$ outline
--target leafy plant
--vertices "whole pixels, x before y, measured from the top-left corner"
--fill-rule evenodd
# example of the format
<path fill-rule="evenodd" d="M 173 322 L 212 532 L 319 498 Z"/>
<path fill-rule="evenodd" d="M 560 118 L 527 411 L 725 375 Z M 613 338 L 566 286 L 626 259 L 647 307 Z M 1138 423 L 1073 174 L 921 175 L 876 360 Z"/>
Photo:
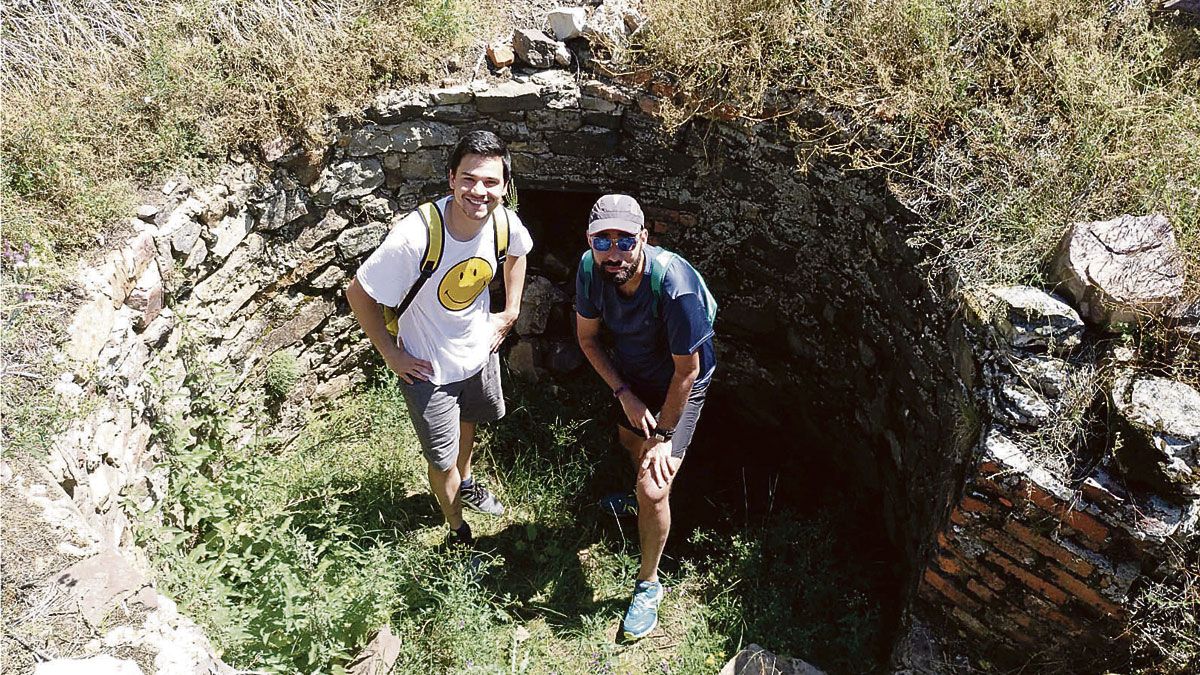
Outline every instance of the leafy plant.
<path fill-rule="evenodd" d="M 264 388 L 269 397 L 279 400 L 286 398 L 300 378 L 300 368 L 295 356 L 288 351 L 278 351 L 267 360 L 264 376 Z"/>

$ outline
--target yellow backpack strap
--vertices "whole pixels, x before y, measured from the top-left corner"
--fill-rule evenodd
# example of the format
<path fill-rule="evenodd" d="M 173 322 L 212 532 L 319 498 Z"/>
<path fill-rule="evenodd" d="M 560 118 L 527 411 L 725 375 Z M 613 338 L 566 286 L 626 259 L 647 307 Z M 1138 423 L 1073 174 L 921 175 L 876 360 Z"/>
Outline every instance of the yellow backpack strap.
<path fill-rule="evenodd" d="M 422 275 L 431 276 L 439 264 L 444 252 L 444 230 L 442 216 L 435 202 L 427 202 L 419 205 L 417 209 L 427 227 L 428 236 L 426 249 L 421 268 Z"/>
<path fill-rule="evenodd" d="M 494 231 L 494 239 L 496 247 L 496 255 L 498 267 L 502 267 L 506 260 L 509 241 L 509 213 L 507 208 L 501 205 L 494 210 L 492 219 Z"/>
<path fill-rule="evenodd" d="M 398 319 L 411 304 L 420 289 L 436 270 L 444 253 L 444 229 L 442 215 L 436 204 L 432 202 L 419 204 L 417 211 L 426 226 L 427 232 L 426 248 L 422 260 L 418 277 L 401 303 L 395 309 L 384 307 L 385 324 L 389 333 L 398 336 Z"/>

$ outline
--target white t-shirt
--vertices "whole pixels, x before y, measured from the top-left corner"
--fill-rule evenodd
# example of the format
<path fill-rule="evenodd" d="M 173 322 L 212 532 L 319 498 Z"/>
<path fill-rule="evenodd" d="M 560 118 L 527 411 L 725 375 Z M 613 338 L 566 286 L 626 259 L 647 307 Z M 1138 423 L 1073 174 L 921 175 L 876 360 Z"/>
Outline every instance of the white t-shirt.
<path fill-rule="evenodd" d="M 488 284 L 498 272 L 493 226 L 489 219 L 475 237 L 468 241 L 458 241 L 451 236 L 443 224 L 444 252 L 435 272 L 425 283 L 398 322 L 399 334 L 408 353 L 433 365 L 432 383 L 440 385 L 464 380 L 479 372 L 487 361 L 494 332 L 489 322 L 490 306 Z M 393 308 L 400 304 L 418 278 L 428 237 L 427 228 L 419 213 L 413 211 L 395 223 L 382 244 L 369 256 L 356 273 L 359 283 L 376 302 Z M 532 238 L 517 215 L 509 210 L 509 256 L 525 256 L 532 248 Z M 451 196 L 437 201 L 444 223 Z"/>

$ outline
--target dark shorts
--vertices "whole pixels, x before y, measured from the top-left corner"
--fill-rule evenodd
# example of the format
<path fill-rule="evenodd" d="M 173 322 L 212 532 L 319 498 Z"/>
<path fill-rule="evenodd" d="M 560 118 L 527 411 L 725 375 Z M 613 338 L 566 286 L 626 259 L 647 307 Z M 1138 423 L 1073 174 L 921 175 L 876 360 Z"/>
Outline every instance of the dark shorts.
<path fill-rule="evenodd" d="M 686 401 L 672 438 L 672 457 L 683 459 L 690 444 L 706 397 L 708 382 L 699 387 L 693 388 Z M 630 388 L 649 409 L 656 419 L 660 413 L 666 397 L 666 390 L 658 391 L 641 388 L 631 384 Z M 619 401 L 616 402 L 617 425 L 640 435 L 641 431 L 632 428 Z"/>
<path fill-rule="evenodd" d="M 500 419 L 505 413 L 500 376 L 498 355 L 493 353 L 481 371 L 468 379 L 439 386 L 425 381 L 414 381 L 412 385 L 400 383 L 411 420 L 421 444 L 424 456 L 431 465 L 441 471 L 447 471 L 456 461 L 459 448 L 460 422 L 484 423 Z"/>

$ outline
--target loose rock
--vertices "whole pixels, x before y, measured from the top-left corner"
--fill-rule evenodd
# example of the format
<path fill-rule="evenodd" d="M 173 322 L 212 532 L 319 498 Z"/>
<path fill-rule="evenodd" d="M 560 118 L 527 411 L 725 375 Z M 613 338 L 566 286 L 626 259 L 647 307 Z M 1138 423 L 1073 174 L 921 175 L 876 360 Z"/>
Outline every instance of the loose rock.
<path fill-rule="evenodd" d="M 1173 229 L 1164 215 L 1156 214 L 1148 216 L 1123 216 L 1107 221 L 1075 223 L 1061 242 L 1053 264 L 1053 273 L 1064 289 L 1078 304 L 1084 317 L 1093 324 L 1110 329 L 1122 323 L 1135 323 L 1178 300 L 1182 292 L 1185 275 L 1183 260 Z"/>
<path fill-rule="evenodd" d="M 1112 399 L 1124 428 L 1124 443 L 1117 456 L 1128 476 L 1156 487 L 1164 497 L 1190 500 L 1200 496 L 1200 392 L 1186 384 L 1165 378 L 1126 372 L 1117 378 L 1112 387 Z"/>
<path fill-rule="evenodd" d="M 491 64 L 496 68 L 502 68 L 507 67 L 513 64 L 515 60 L 515 55 L 513 50 L 509 45 L 503 44 L 492 44 L 487 47 L 486 54 Z"/>
<path fill-rule="evenodd" d="M 561 41 L 578 37 L 582 34 L 586 24 L 586 11 L 583 7 L 558 8 L 548 13 L 547 20 L 556 38 Z"/>
<path fill-rule="evenodd" d="M 516 29 L 513 35 L 513 50 L 521 61 L 535 68 L 550 68 L 556 65 L 568 65 L 570 61 L 570 54 L 565 45 L 551 38 L 541 31 L 530 29 Z"/>
<path fill-rule="evenodd" d="M 1021 348 L 1045 348 L 1057 353 L 1072 349 L 1079 346 L 1084 325 L 1077 312 L 1067 304 L 1038 289 L 1028 286 L 992 287 L 988 293 L 999 303 L 992 315 L 992 322 L 998 333 L 1006 339 L 1011 346 Z"/>

